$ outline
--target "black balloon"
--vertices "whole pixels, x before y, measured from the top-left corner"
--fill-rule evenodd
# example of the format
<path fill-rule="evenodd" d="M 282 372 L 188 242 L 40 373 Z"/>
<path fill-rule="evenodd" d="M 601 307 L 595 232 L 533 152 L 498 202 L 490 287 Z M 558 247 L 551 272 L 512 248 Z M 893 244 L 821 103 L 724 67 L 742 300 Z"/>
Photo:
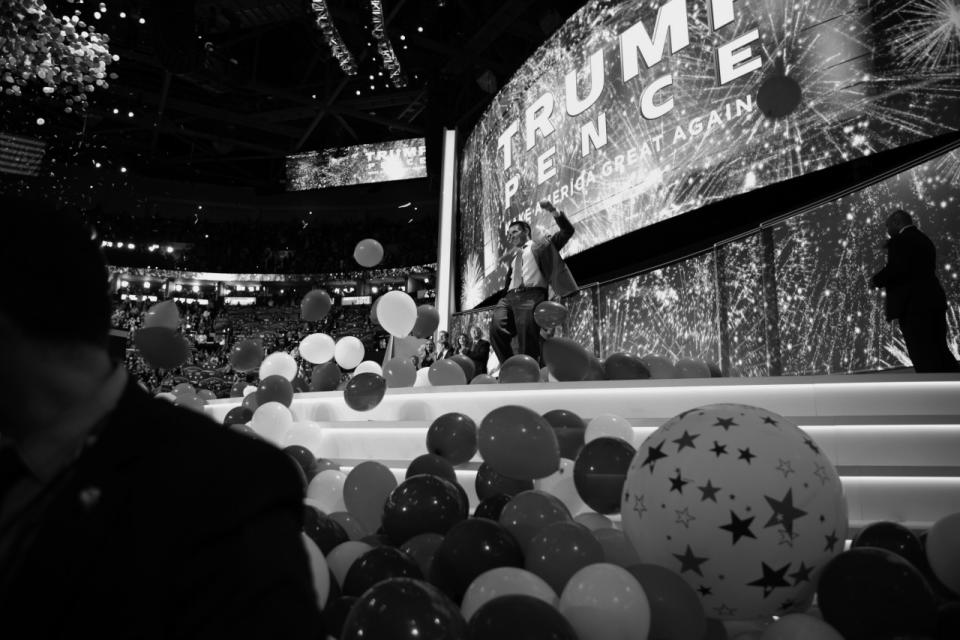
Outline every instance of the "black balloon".
<path fill-rule="evenodd" d="M 386 380 L 377 373 L 367 372 L 354 375 L 347 383 L 344 392 L 344 400 L 348 406 L 356 411 L 367 411 L 377 406 L 384 397 L 387 387 Z"/>
<path fill-rule="evenodd" d="M 898 554 L 918 569 L 923 570 L 926 565 L 926 557 L 922 543 L 916 535 L 904 526 L 893 522 L 877 522 L 866 526 L 856 535 L 851 544 L 852 548 L 865 547 L 881 548 Z"/>
<path fill-rule="evenodd" d="M 503 509 L 512 498 L 510 495 L 499 493 L 488 497 L 480 502 L 474 513 L 474 517 L 479 518 L 484 518 L 496 521 L 499 521 L 500 516 Z"/>
<path fill-rule="evenodd" d="M 330 598 L 323 610 L 323 619 L 326 635 L 335 638 L 339 638 L 343 628 L 344 623 L 353 606 L 358 602 L 359 598 L 350 596 L 341 596 L 334 598 Z"/>
<path fill-rule="evenodd" d="M 483 461 L 478 470 L 475 479 L 475 489 L 478 497 L 481 501 L 497 494 L 505 494 L 511 496 L 533 488 L 533 481 L 509 478 L 498 473 L 487 463 Z"/>
<path fill-rule="evenodd" d="M 430 532 L 444 534 L 455 524 L 464 519 L 462 499 L 456 487 L 448 481 L 433 475 L 418 475 L 407 479 L 391 492 L 385 503 L 382 524 L 384 531 L 393 543 L 399 545 L 415 535 Z"/>
<path fill-rule="evenodd" d="M 458 606 L 432 585 L 419 580 L 404 578 L 393 578 L 379 583 L 366 592 L 352 608 L 343 626 L 339 640 L 464 640 L 467 636 L 467 627 Z"/>
<path fill-rule="evenodd" d="M 365 553 L 352 564 L 345 577 L 342 591 L 346 595 L 359 597 L 371 587 L 382 580 L 399 577 L 421 579 L 422 573 L 415 560 L 408 554 L 398 549 L 387 546 L 378 546 Z"/>
<path fill-rule="evenodd" d="M 558 409 L 546 413 L 542 416 L 552 426 L 557 438 L 560 449 L 560 457 L 574 461 L 584 445 L 586 425 L 578 415 L 570 411 Z"/>
<path fill-rule="evenodd" d="M 308 482 L 319 473 L 316 459 L 310 451 L 304 447 L 297 445 L 292 445 L 284 448 L 284 452 L 294 460 L 300 467 L 303 471 Z"/>
<path fill-rule="evenodd" d="M 453 483 L 460 497 L 462 508 L 461 512 L 464 520 L 470 516 L 470 500 L 465 490 L 459 482 L 454 481 Z"/>
<path fill-rule="evenodd" d="M 847 640 L 872 640 L 900 635 L 932 633 L 935 616 L 935 603 L 933 593 L 918 570 L 896 553 L 883 549 L 867 547 L 851 549 L 836 556 L 825 566 L 820 576 L 817 592 L 818 605 L 825 621 L 832 625 Z"/>
<path fill-rule="evenodd" d="M 413 460 L 407 468 L 405 478 L 409 478 L 415 475 L 425 474 L 437 476 L 456 484 L 456 474 L 452 464 L 446 459 L 438 455 L 432 453 L 428 453 L 419 456 Z"/>
<path fill-rule="evenodd" d="M 349 540 L 349 536 L 340 524 L 314 507 L 305 504 L 303 509 L 304 519 L 303 531 L 317 546 L 325 556 L 334 548 L 340 544 Z"/>
<path fill-rule="evenodd" d="M 233 424 L 245 424 L 249 423 L 253 416 L 253 412 L 249 409 L 243 406 L 233 407 L 225 416 L 223 423 L 226 427 Z"/>
<path fill-rule="evenodd" d="M 651 377 L 649 369 L 642 362 L 638 357 L 623 353 L 614 353 L 607 357 L 604 363 L 604 370 L 609 380 L 649 379 Z"/>
<path fill-rule="evenodd" d="M 314 366 L 312 371 L 310 385 L 310 391 L 331 391 L 336 390 L 339 384 L 341 375 L 339 366 L 334 361 L 320 364 Z"/>
<path fill-rule="evenodd" d="M 474 579 L 484 572 L 497 567 L 523 567 L 523 555 L 518 543 L 505 527 L 488 519 L 476 518 L 460 522 L 449 530 L 435 553 L 430 572 L 430 581 L 441 589 L 456 602 L 460 602 L 467 588 Z"/>
<path fill-rule="evenodd" d="M 505 640 L 509 638 L 521 638 L 525 640 L 577 640 L 578 636 L 568 621 L 556 608 L 537 598 L 527 595 L 514 594 L 497 597 L 487 602 L 475 611 L 469 622 L 470 640 Z"/>
<path fill-rule="evenodd" d="M 465 414 L 453 412 L 444 414 L 435 419 L 427 431 L 426 444 L 428 452 L 444 457 L 453 465 L 467 463 L 477 452 L 477 426 L 474 420 Z"/>
<path fill-rule="evenodd" d="M 635 454 L 635 449 L 629 444 L 618 438 L 604 438 L 595 439 L 585 445 L 574 463 L 574 484 L 581 499 L 596 512 L 603 514 L 619 513 L 621 504 L 623 487 L 629 466 Z"/>

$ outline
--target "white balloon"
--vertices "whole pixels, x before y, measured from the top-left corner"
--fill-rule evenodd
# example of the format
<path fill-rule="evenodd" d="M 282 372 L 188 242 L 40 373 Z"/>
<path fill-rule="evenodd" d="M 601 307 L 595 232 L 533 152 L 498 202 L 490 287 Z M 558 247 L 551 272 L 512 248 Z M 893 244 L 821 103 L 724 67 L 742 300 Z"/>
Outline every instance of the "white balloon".
<path fill-rule="evenodd" d="M 370 372 L 378 375 L 382 375 L 382 366 L 373 360 L 367 360 L 362 362 L 355 368 L 354 373 L 355 374 L 365 373 Z"/>
<path fill-rule="evenodd" d="M 256 392 L 258 388 L 257 387 L 257 386 L 252 385 L 248 385 L 243 388 L 242 396 L 245 397 L 252 393 Z"/>
<path fill-rule="evenodd" d="M 634 447 L 634 434 L 633 429 L 629 422 L 623 417 L 613 414 L 601 414 L 590 420 L 586 428 L 584 436 L 585 443 L 601 437 L 619 438 Z"/>
<path fill-rule="evenodd" d="M 326 559 L 330 569 L 338 583 L 342 586 L 349 569 L 356 560 L 361 556 L 372 549 L 372 546 L 364 542 L 351 540 L 340 544 L 331 550 Z"/>
<path fill-rule="evenodd" d="M 391 291 L 378 298 L 376 314 L 379 323 L 387 332 L 396 337 L 406 337 L 414 327 L 417 317 L 417 306 L 414 300 L 407 294 L 401 291 Z"/>
<path fill-rule="evenodd" d="M 289 409 L 279 402 L 268 402 L 256 408 L 250 423 L 251 428 L 259 435 L 270 442 L 278 446 L 282 443 L 285 435 L 293 424 L 293 416 Z"/>
<path fill-rule="evenodd" d="M 260 365 L 259 373 L 260 381 L 272 375 L 279 375 L 291 381 L 296 377 L 298 370 L 298 366 L 296 361 L 290 354 L 283 352 L 274 352 L 267 356 Z"/>
<path fill-rule="evenodd" d="M 413 387 L 423 387 L 432 386 L 429 380 L 429 367 L 425 367 L 417 370 L 415 383 L 414 383 Z"/>
<path fill-rule="evenodd" d="M 334 458 L 339 457 L 339 448 L 337 440 L 333 435 L 325 431 L 318 422 L 305 421 L 303 422 L 294 422 L 285 434 L 281 446 L 285 447 L 294 445 L 306 448 L 317 458 Z"/>
<path fill-rule="evenodd" d="M 315 476 L 310 482 L 306 492 L 307 497 L 318 502 L 322 511 L 328 514 L 340 511 L 346 511 L 343 495 L 343 490 L 346 476 L 344 472 L 332 469 L 328 469 Z"/>
<path fill-rule="evenodd" d="M 590 510 L 580 497 L 574 483 L 574 461 L 561 457 L 559 469 L 549 476 L 534 481 L 534 489 L 541 490 L 558 498 L 569 510 L 571 514 L 577 514 Z"/>
<path fill-rule="evenodd" d="M 313 540 L 308 535 L 302 533 L 301 538 L 307 553 L 315 592 L 317 596 L 319 607 L 321 610 L 325 607 L 330 591 L 330 572 L 326 561 L 321 551 Z"/>
<path fill-rule="evenodd" d="M 335 360 L 340 367 L 346 370 L 350 370 L 354 369 L 362 362 L 365 352 L 363 344 L 358 338 L 351 336 L 346 336 L 337 341 L 335 348 Z"/>
<path fill-rule="evenodd" d="M 323 333 L 315 333 L 305 337 L 301 341 L 298 349 L 301 357 L 313 364 L 321 364 L 329 361 L 334 357 L 336 344 L 332 337 Z"/>

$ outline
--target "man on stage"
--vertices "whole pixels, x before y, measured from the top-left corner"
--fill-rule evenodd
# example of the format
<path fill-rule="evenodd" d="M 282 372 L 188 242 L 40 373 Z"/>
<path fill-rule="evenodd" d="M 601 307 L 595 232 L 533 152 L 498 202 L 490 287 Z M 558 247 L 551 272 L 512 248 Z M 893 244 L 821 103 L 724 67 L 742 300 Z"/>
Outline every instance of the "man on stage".
<path fill-rule="evenodd" d="M 871 284 L 874 288 L 886 288 L 886 320 L 897 322 L 905 341 L 907 350 L 916 372 L 921 373 L 960 371 L 957 362 L 949 350 L 946 341 L 947 327 L 945 313 L 947 306 L 945 294 L 936 274 L 936 251 L 932 241 L 914 225 L 909 212 L 897 209 L 885 221 L 890 239 L 887 243 L 887 265 L 872 277 Z"/>
<path fill-rule="evenodd" d="M 542 201 L 540 207 L 554 216 L 559 232 L 536 241 L 531 240 L 531 226 L 523 220 L 511 221 L 507 231 L 507 240 L 511 247 L 498 259 L 509 267 L 504 289 L 494 311 L 490 326 L 490 341 L 501 364 L 513 354 L 511 339 L 517 337 L 519 351 L 539 361 L 541 349 L 541 336 L 534 319 L 534 308 L 548 298 L 548 288 L 553 290 L 553 295 L 562 297 L 576 291 L 577 284 L 559 252 L 574 234 L 574 228 L 563 212 L 558 210 L 548 201 Z"/>

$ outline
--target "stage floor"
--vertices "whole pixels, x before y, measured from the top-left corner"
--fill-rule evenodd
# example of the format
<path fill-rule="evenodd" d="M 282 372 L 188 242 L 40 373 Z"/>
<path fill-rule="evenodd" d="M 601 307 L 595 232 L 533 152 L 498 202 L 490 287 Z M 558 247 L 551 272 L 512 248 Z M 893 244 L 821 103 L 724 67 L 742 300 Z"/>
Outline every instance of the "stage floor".
<path fill-rule="evenodd" d="M 636 446 L 666 420 L 690 408 L 715 403 L 739 403 L 762 407 L 788 418 L 809 433 L 835 465 L 843 481 L 852 529 L 879 520 L 892 520 L 922 530 L 944 515 L 960 511 L 960 375 L 879 373 L 875 374 L 796 377 L 613 381 L 432 387 L 389 389 L 381 404 L 367 412 L 357 412 L 346 406 L 341 392 L 305 393 L 295 395 L 291 408 L 296 423 L 290 436 L 307 445 L 317 456 L 335 460 L 346 470 L 364 460 L 376 460 L 388 465 L 400 479 L 409 461 L 426 452 L 425 435 L 433 419 L 447 412 L 461 412 L 479 423 L 490 410 L 508 404 L 522 405 L 541 413 L 566 408 L 587 420 L 604 413 L 618 414 L 632 423 Z M 474 506 L 477 502 L 473 479 L 480 457 L 456 470 Z M 237 398 L 211 401 L 205 409 L 218 422 L 240 402 Z"/>

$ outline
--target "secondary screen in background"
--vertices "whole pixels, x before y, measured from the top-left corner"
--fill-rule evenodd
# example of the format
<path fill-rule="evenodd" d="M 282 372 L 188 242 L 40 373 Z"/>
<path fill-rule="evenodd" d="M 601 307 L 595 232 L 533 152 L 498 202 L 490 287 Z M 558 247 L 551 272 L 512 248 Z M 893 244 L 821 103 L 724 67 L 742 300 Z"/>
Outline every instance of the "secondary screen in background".
<path fill-rule="evenodd" d="M 321 150 L 288 156 L 286 164 L 288 190 L 296 191 L 426 177 L 426 162 L 425 139 L 420 138 Z"/>
<path fill-rule="evenodd" d="M 563 253 L 568 256 L 649 225 L 741 193 L 960 128 L 960 49 L 953 40 L 951 4 L 916 0 L 882 0 L 865 4 L 857 0 L 739 0 L 729 4 L 731 20 L 714 30 L 707 9 L 710 0 L 622 3 L 594 0 L 575 14 L 534 54 L 499 93 L 465 143 L 461 164 L 458 257 L 461 309 L 469 309 L 502 287 L 505 271 L 495 260 L 503 249 L 505 228 L 511 219 L 527 219 L 539 234 L 554 232 L 553 219 L 535 206 L 547 198 L 568 214 L 577 231 Z M 638 29 L 644 29 L 650 41 L 645 43 Z"/>

